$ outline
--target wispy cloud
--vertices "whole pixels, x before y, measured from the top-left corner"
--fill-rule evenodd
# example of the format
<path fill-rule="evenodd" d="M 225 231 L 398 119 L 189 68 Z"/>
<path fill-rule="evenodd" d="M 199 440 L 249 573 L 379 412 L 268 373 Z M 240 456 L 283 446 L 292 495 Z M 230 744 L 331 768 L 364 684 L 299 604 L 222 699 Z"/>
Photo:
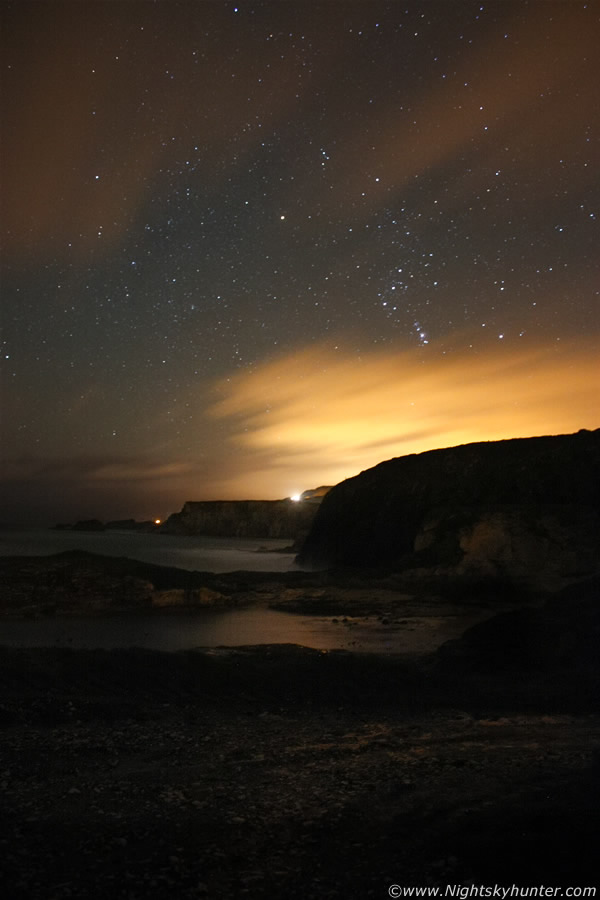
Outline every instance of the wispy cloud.
<path fill-rule="evenodd" d="M 585 347 L 579 346 L 523 347 L 491 346 L 483 352 L 442 353 L 431 345 L 425 358 L 421 349 L 401 353 L 375 352 L 358 357 L 321 348 L 302 350 L 218 384 L 220 398 L 209 411 L 213 416 L 230 421 L 231 441 L 244 452 L 239 470 L 229 472 L 230 489 L 250 484 L 266 495 L 279 495 L 327 481 L 333 483 L 392 456 L 474 441 L 566 432 L 599 425 L 600 411 L 596 390 L 600 365 L 592 347 Z"/>

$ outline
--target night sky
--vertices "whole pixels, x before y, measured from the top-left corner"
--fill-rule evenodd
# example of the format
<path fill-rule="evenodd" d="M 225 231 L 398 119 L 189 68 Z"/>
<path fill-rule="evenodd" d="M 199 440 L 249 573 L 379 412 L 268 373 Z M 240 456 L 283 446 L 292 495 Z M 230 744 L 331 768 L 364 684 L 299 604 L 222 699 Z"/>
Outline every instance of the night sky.
<path fill-rule="evenodd" d="M 392 456 L 477 440 L 568 432 L 599 426 L 600 4 L 596 2 L 215 2 L 19 2 L 2 5 L 2 520 L 50 522 L 80 518 L 164 517 L 190 499 L 277 498 L 342 479 Z"/>

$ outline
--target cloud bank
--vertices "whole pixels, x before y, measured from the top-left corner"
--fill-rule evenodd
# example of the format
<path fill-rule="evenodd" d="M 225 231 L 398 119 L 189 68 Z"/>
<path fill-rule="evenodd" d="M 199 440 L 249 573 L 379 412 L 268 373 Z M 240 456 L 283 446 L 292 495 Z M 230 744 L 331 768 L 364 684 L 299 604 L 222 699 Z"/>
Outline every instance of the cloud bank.
<path fill-rule="evenodd" d="M 230 421 L 231 441 L 239 450 L 238 471 L 228 473 L 227 493 L 243 493 L 244 486 L 252 484 L 255 495 L 284 496 L 320 483 L 335 483 L 385 459 L 395 456 L 476 441 L 567 432 L 599 425 L 598 381 L 600 365 L 592 346 L 582 347 L 581 341 L 576 345 L 525 347 L 516 350 L 497 345 L 480 352 L 445 353 L 433 347 L 402 352 L 375 352 L 358 356 L 319 348 L 304 349 L 219 383 L 220 399 L 208 410 L 212 416 Z"/>

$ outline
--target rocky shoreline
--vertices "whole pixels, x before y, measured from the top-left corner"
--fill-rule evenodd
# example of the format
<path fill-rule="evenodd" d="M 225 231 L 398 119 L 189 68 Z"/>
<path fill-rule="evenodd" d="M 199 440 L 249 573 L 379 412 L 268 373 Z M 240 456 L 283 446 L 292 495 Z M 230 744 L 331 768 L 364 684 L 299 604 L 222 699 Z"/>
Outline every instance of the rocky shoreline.
<path fill-rule="evenodd" d="M 389 886 L 506 885 L 593 885 L 597 874 L 596 841 L 600 819 L 596 798 L 600 783 L 599 584 L 596 578 L 549 597 L 513 595 L 511 612 L 506 591 L 453 585 L 430 597 L 430 614 L 444 603 L 485 612 L 484 620 L 435 652 L 406 657 L 312 650 L 291 645 L 169 653 L 141 650 L 0 649 L 0 783 L 5 811 L 0 819 L 0 882 L 7 896 L 39 900 L 215 898 L 301 898 L 386 897 Z M 151 584 L 154 591 L 214 591 L 234 603 L 273 603 L 353 614 L 368 608 L 393 615 L 394 601 L 409 602 L 392 574 L 371 575 L 369 584 L 347 571 L 342 580 L 330 573 L 235 573 L 223 576 L 160 570 L 130 561 L 64 557 L 4 561 L 5 608 L 15 613 L 18 599 L 31 611 L 31 590 L 37 584 L 39 604 L 53 600 L 57 614 L 66 614 L 85 598 L 92 611 L 107 592 L 121 604 L 132 596 L 152 610 L 151 595 L 135 585 Z"/>
<path fill-rule="evenodd" d="M 494 579 L 437 578 L 423 574 L 418 578 L 381 569 L 369 571 L 344 569 L 316 571 L 210 573 L 191 571 L 74 550 L 48 556 L 28 557 L 24 556 L 0 557 L 0 577 L 3 587 L 0 596 L 0 618 L 29 618 L 42 616 L 83 615 L 125 612 L 145 612 L 158 609 L 239 608 L 250 606 L 267 606 L 285 611 L 334 616 L 390 615 L 400 606 L 415 605 L 421 610 L 428 606 L 473 610 L 478 608 L 492 612 L 538 602 L 546 595 Z"/>

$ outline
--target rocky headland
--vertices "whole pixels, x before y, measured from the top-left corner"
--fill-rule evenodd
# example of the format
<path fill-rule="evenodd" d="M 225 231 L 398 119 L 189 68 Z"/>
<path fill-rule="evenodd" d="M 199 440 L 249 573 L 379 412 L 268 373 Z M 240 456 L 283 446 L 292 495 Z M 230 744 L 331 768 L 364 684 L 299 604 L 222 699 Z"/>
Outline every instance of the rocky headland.
<path fill-rule="evenodd" d="M 572 581 L 600 571 L 600 430 L 564 435 L 470 444 L 391 459 L 337 485 L 325 496 L 297 560 L 303 565 L 387 569 L 417 580 L 434 579 L 484 580 L 554 590 Z"/>
<path fill-rule="evenodd" d="M 270 501 L 255 500 L 239 501 L 187 501 L 180 512 L 172 514 L 160 527 L 160 532 L 179 535 L 202 535 L 219 537 L 284 539 L 297 540 L 306 536 L 313 521 L 321 498 L 317 497 L 296 502 L 290 499 Z"/>

